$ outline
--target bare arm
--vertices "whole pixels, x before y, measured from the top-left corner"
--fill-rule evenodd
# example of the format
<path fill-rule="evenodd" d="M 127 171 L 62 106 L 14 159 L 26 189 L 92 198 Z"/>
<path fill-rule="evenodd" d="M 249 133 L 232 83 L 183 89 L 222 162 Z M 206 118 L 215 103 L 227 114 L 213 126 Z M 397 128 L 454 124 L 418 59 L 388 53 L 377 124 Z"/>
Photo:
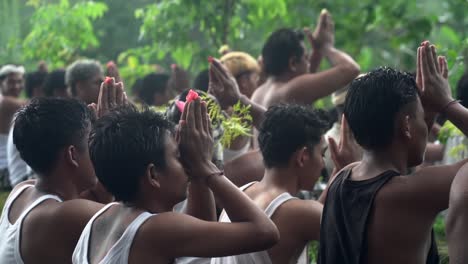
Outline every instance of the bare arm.
<path fill-rule="evenodd" d="M 250 112 L 252 117 L 253 125 L 255 128 L 259 129 L 261 124 L 262 123 L 264 119 L 264 115 L 266 111 L 266 108 L 254 102 L 244 95 L 242 95 L 239 100 L 242 104 L 246 106 L 250 106 Z"/>
<path fill-rule="evenodd" d="M 460 169 L 463 166 L 468 162 L 468 158 L 454 164 L 441 166 L 429 166 L 421 169 L 409 177 L 408 191 L 411 195 L 411 200 L 418 204 L 418 208 L 424 208 L 435 215 L 441 211 L 447 209 L 449 204 L 449 197 L 450 187 L 457 173 Z"/>
<path fill-rule="evenodd" d="M 223 176 L 213 176 L 208 179 L 208 184 L 218 199 L 223 203 L 232 223 L 222 223 L 202 221 L 186 215 L 172 213 L 158 216 L 146 224 L 147 229 L 145 238 L 149 239 L 148 244 L 162 250 L 154 251 L 154 255 L 163 254 L 170 259 L 182 256 L 213 257 L 232 255 L 268 249 L 278 241 L 279 237 L 278 230 L 271 220 L 240 190 Z M 203 238 L 203 243 L 200 243 L 200 238 Z"/>
<path fill-rule="evenodd" d="M 307 242 L 312 241 L 318 241 L 320 237 L 320 225 L 321 217 L 323 209 L 323 205 L 317 201 L 305 200 L 295 200 L 288 203 L 284 215 L 287 216 L 286 223 L 287 225 L 291 225 L 290 219 L 295 219 L 293 229 L 297 236 L 298 237 Z M 281 207 L 278 212 L 280 215 L 282 212 Z M 279 229 L 282 230 L 281 225 L 278 225 Z M 275 222 L 277 222 L 275 216 L 274 218 Z"/>
<path fill-rule="evenodd" d="M 447 80 L 448 74 L 448 70 L 447 63 L 444 57 L 437 56 L 435 47 L 425 40 L 418 49 L 417 73 L 416 82 L 420 90 L 420 96 L 426 112 L 432 113 L 433 112 L 445 113 L 449 119 L 461 130 L 467 135 L 468 129 L 468 123 L 463 119 L 468 117 L 468 111 L 458 103 L 450 103 L 454 102 L 451 96 L 450 88 Z M 414 196 L 409 200 L 417 202 L 419 208 L 423 208 L 427 212 L 435 214 L 448 207 L 450 187 L 457 172 L 468 160 L 466 159 L 455 164 L 444 166 L 432 166 L 424 168 L 418 171 L 408 179 L 409 194 Z"/>
<path fill-rule="evenodd" d="M 321 72 L 313 74 L 305 74 L 295 78 L 288 83 L 285 88 L 278 92 L 277 98 L 285 98 L 278 101 L 291 101 L 299 103 L 310 104 L 319 99 L 329 95 L 335 91 L 348 85 L 360 72 L 360 67 L 348 54 L 334 48 L 330 48 L 325 51 L 325 56 L 333 66 L 331 69 Z"/>
<path fill-rule="evenodd" d="M 204 257 L 231 255 L 267 249 L 278 241 L 278 230 L 271 220 L 249 198 L 224 176 L 220 172 L 211 161 L 212 144 L 213 142 L 210 125 L 206 112 L 206 105 L 198 99 L 185 106 L 179 126 L 179 145 L 183 162 L 185 168 L 195 180 L 203 182 L 212 190 L 218 201 L 222 204 L 233 223 L 229 224 L 203 221 L 182 214 L 168 213 L 155 217 L 147 223 L 148 229 L 145 233 L 146 244 L 154 246 L 157 250 L 152 251 L 155 257 L 161 254 L 170 259 L 181 256 L 200 256 Z M 204 242 L 200 244 L 200 237 Z"/>
<path fill-rule="evenodd" d="M 209 188 L 204 182 L 196 181 L 191 181 L 189 185 L 188 190 L 186 214 L 190 215 L 199 219 L 207 221 L 216 221 L 216 213 L 214 197 L 212 192 Z"/>
<path fill-rule="evenodd" d="M 466 249 L 466 237 L 468 237 L 468 212 L 466 205 L 468 202 L 468 165 L 464 165 L 459 171 L 454 179 L 450 193 L 449 209 L 446 221 L 446 228 L 447 240 L 449 248 L 448 251 L 450 259 L 450 263 L 457 264 L 468 263 L 468 252 Z"/>
<path fill-rule="evenodd" d="M 333 21 L 330 15 L 326 9 L 323 9 L 318 19 L 316 27 L 313 33 L 307 28 L 304 29 L 304 32 L 313 50 L 312 54 L 309 58 L 309 73 L 316 73 L 324 56 L 323 50 L 334 45 L 334 28 Z"/>
<path fill-rule="evenodd" d="M 309 73 L 316 73 L 318 70 L 320 66 L 320 64 L 323 58 L 323 52 L 322 52 L 319 50 L 313 50 L 313 51 L 309 58 Z"/>

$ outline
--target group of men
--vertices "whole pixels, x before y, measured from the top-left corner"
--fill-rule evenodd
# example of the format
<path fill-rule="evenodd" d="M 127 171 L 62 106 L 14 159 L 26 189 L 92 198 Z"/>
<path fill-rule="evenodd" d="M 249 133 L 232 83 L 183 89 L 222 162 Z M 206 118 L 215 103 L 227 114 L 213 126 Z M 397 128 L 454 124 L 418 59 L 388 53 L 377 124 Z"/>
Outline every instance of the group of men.
<path fill-rule="evenodd" d="M 65 83 L 74 99 L 40 96 L 27 103 L 18 98 L 24 69 L 14 66 L 0 70 L 2 93 L 0 100 L 0 132 L 7 142 L 9 133 L 18 158 L 28 166 L 35 176 L 16 185 L 5 203 L 0 220 L 0 263 L 296 263 L 309 241 L 319 241 L 319 263 L 438 263 L 439 259 L 431 225 L 439 212 L 448 208 L 447 231 L 451 263 L 466 263 L 468 257 L 463 245 L 468 229 L 467 218 L 468 159 L 449 165 L 411 169 L 423 163 L 428 134 L 438 114 L 442 114 L 464 133 L 468 135 L 468 110 L 451 96 L 448 80 L 448 68 L 445 58 L 437 55 L 434 45 L 425 40 L 417 50 L 416 76 L 383 66 L 357 78 L 360 67 L 348 54 L 334 47 L 334 22 L 327 11 L 321 13 L 315 31 L 298 32 L 290 29 L 280 29 L 271 34 L 263 48 L 259 63 L 247 54 L 238 52 L 228 53 L 220 59 L 210 59 L 207 89 L 228 113 L 237 102 L 249 107 L 255 129 L 253 141 L 246 137 L 235 142 L 223 170 L 213 162 L 214 142 L 212 125 L 207 104 L 191 92 L 180 112 L 178 123 L 173 123 L 164 116 L 147 108 L 134 106 L 127 96 L 120 77 L 106 78 L 99 64 L 90 61 L 73 63 L 63 74 Z M 343 105 L 339 140 L 323 138 L 329 126 L 310 104 L 349 85 Z M 296 198 L 300 190 L 311 190 L 321 175 L 325 165 L 323 157 L 328 150 L 333 163 L 327 187 L 318 200 L 303 200 Z M 322 57 L 328 59 L 332 68 L 317 73 Z M 174 206 L 185 200 L 182 212 L 174 212 Z M 304 38 L 312 45 L 313 53 L 309 54 L 304 44 Z M 218 219 L 216 208 L 223 209 Z"/>

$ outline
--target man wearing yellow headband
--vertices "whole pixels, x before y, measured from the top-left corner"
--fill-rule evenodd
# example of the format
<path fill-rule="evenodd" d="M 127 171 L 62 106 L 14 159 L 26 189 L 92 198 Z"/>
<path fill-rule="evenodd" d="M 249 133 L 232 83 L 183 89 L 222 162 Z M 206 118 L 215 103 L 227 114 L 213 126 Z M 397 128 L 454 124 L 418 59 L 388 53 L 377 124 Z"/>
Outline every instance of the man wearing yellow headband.
<path fill-rule="evenodd" d="M 245 95 L 250 98 L 256 89 L 260 71 L 260 68 L 257 61 L 250 55 L 246 53 L 242 52 L 229 52 L 220 59 L 221 63 L 222 62 L 235 78 L 238 84 L 241 93 Z"/>
<path fill-rule="evenodd" d="M 235 78 L 241 93 L 249 98 L 250 98 L 256 89 L 260 71 L 260 68 L 256 60 L 250 55 L 244 52 L 227 52 L 220 60 Z M 232 143 L 229 148 L 224 148 L 224 158 L 225 162 L 229 161 L 238 157 L 247 152 L 250 149 L 251 137 L 237 137 Z M 226 112 L 230 112 L 228 108 Z"/>

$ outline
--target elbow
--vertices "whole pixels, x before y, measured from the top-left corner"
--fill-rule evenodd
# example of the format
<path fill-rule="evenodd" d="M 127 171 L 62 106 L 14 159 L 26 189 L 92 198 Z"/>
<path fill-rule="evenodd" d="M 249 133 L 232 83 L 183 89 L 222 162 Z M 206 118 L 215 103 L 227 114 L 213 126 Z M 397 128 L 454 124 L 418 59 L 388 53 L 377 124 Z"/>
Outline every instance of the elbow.
<path fill-rule="evenodd" d="M 280 239 L 280 236 L 279 231 L 274 223 L 270 220 L 268 221 L 271 222 L 267 224 L 262 226 L 261 228 L 257 229 L 257 236 L 256 236 L 261 245 L 262 250 L 268 249 L 272 247 L 277 244 Z"/>
<path fill-rule="evenodd" d="M 341 75 L 345 78 L 342 80 L 345 80 L 347 85 L 349 83 L 357 77 L 360 73 L 360 65 L 353 61 L 346 64 L 343 64 L 340 66 L 341 70 L 340 68 Z"/>
<path fill-rule="evenodd" d="M 351 63 L 346 67 L 346 70 L 350 77 L 352 79 L 356 78 L 360 73 L 360 69 L 361 71 L 359 64 L 358 64 L 355 62 Z"/>

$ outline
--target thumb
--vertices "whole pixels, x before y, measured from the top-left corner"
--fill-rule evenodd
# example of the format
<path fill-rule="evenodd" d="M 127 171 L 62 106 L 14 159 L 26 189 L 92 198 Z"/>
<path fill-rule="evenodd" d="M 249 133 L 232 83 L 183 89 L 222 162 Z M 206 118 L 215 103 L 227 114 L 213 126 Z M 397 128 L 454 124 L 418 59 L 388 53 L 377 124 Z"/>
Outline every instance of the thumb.
<path fill-rule="evenodd" d="M 329 149 L 331 158 L 335 164 L 335 167 L 339 167 L 338 161 L 337 158 L 339 154 L 338 153 L 338 146 L 336 142 L 332 137 L 328 137 Z"/>

